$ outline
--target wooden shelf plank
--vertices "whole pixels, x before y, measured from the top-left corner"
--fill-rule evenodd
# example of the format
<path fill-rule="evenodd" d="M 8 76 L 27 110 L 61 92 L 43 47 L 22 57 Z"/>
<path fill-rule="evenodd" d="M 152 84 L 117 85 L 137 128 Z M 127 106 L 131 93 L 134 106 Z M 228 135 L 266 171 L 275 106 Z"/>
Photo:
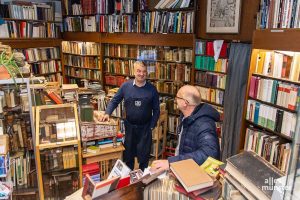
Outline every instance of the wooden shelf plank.
<path fill-rule="evenodd" d="M 26 48 L 30 48 L 47 47 L 60 47 L 61 45 L 62 39 L 58 38 L 15 38 L 17 39 L 8 38 L 2 39 L 1 37 L 1 42 L 4 44 L 11 46 L 13 48 L 21 48 L 19 49 Z"/>
<path fill-rule="evenodd" d="M 156 46 L 154 45 L 163 46 L 187 47 L 193 47 L 193 44 L 194 34 L 167 34 L 151 33 L 147 34 L 143 33 L 101 33 L 101 42 L 104 43 L 126 44 L 141 45 L 147 45 Z"/>
<path fill-rule="evenodd" d="M 253 48 L 256 49 L 277 50 L 293 51 L 297 51 L 300 52 L 300 39 L 299 34 L 300 36 L 300 30 L 299 28 L 295 29 L 294 28 L 292 29 L 274 29 L 258 30 L 254 31 L 253 38 Z"/>
<path fill-rule="evenodd" d="M 117 152 L 124 151 L 125 149 L 123 145 L 120 145 L 115 148 L 113 147 L 109 147 L 98 150 L 100 151 L 96 153 L 86 153 L 84 154 L 83 152 L 82 156 L 83 158 L 87 158 L 92 157 L 99 156 L 112 153 Z"/>
<path fill-rule="evenodd" d="M 63 147 L 66 146 L 77 145 L 78 143 L 78 141 L 76 140 L 69 140 L 71 141 L 57 142 L 55 143 L 41 144 L 38 145 L 38 148 L 41 150 L 49 148 Z"/>

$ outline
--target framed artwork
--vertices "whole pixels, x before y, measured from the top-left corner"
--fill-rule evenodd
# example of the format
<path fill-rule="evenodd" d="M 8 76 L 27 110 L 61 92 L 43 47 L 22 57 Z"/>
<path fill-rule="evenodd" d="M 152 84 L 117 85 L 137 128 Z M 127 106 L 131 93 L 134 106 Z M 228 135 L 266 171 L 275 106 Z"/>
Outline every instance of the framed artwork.
<path fill-rule="evenodd" d="M 206 31 L 208 33 L 238 33 L 239 31 L 240 15 L 241 4 L 241 0 L 207 0 L 207 10 Z"/>

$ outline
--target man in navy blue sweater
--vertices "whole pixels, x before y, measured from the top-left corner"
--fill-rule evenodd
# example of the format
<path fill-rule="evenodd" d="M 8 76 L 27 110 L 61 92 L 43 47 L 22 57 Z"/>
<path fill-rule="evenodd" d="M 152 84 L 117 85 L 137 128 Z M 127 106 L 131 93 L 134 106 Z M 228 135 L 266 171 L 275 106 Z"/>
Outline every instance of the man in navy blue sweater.
<path fill-rule="evenodd" d="M 102 121 L 106 121 L 117 106 L 124 98 L 124 103 L 126 112 L 125 127 L 125 150 L 123 160 L 132 170 L 134 167 L 134 159 L 136 155 L 139 163 L 139 168 L 143 170 L 148 166 L 152 142 L 152 130 L 156 125 L 160 114 L 159 97 L 157 90 L 152 84 L 146 81 L 147 75 L 147 68 L 143 62 L 138 61 L 134 63 L 134 71 L 135 79 L 128 81 L 123 84 L 110 102 L 103 117 L 98 120 Z"/>
<path fill-rule="evenodd" d="M 163 170 L 169 170 L 169 163 L 187 159 L 191 158 L 200 165 L 210 156 L 214 158 L 219 159 L 220 154 L 220 150 L 218 138 L 216 132 L 216 127 L 215 122 L 219 121 L 219 113 L 210 105 L 205 103 L 201 103 L 201 96 L 199 92 L 196 87 L 190 85 L 186 85 L 180 88 L 175 98 L 178 109 L 182 112 L 181 118 L 181 122 L 178 128 L 178 143 L 177 147 L 175 151 L 175 156 L 170 157 L 166 160 L 158 160 L 153 162 L 150 170 L 153 172 Z"/>

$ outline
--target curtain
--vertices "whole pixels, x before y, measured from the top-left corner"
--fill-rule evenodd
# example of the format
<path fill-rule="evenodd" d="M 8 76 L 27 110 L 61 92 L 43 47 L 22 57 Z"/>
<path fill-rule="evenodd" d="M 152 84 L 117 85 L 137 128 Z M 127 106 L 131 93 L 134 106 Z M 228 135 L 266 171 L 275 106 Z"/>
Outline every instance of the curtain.
<path fill-rule="evenodd" d="M 222 160 L 225 161 L 229 157 L 238 153 L 239 152 L 240 138 L 241 133 L 240 133 L 243 116 L 243 110 L 245 102 L 245 93 L 246 93 L 250 62 L 251 52 L 251 44 L 235 43 L 231 43 L 230 48 L 228 66 L 227 76 L 226 81 L 226 89 L 224 95 L 224 116 L 221 147 L 222 149 Z"/>

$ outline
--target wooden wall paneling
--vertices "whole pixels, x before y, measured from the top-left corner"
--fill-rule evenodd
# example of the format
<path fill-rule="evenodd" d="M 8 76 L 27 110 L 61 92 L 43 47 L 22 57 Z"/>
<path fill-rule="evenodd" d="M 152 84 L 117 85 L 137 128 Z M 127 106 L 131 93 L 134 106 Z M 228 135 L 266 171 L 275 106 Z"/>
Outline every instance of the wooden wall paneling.
<path fill-rule="evenodd" d="M 300 30 L 299 28 L 297 29 L 274 29 L 258 30 L 254 32 L 253 37 L 253 48 L 256 49 L 277 50 L 296 51 L 300 52 Z"/>
<path fill-rule="evenodd" d="M 126 44 L 141 45 L 162 46 L 167 46 L 186 47 L 193 47 L 193 45 L 194 39 L 193 41 L 194 35 L 192 34 L 152 34 L 132 33 L 102 33 L 101 36 L 101 43 L 105 43 Z"/>
<path fill-rule="evenodd" d="M 206 28 L 207 0 L 197 0 L 197 18 L 195 22 L 197 23 L 196 26 L 196 34 L 198 38 L 209 39 L 216 39 L 233 40 L 246 41 L 248 42 L 252 40 L 252 34 L 256 27 L 256 13 L 258 12 L 259 8 L 260 0 L 241 0 L 242 5 L 240 19 L 240 30 L 239 34 L 210 34 L 206 33 Z"/>

